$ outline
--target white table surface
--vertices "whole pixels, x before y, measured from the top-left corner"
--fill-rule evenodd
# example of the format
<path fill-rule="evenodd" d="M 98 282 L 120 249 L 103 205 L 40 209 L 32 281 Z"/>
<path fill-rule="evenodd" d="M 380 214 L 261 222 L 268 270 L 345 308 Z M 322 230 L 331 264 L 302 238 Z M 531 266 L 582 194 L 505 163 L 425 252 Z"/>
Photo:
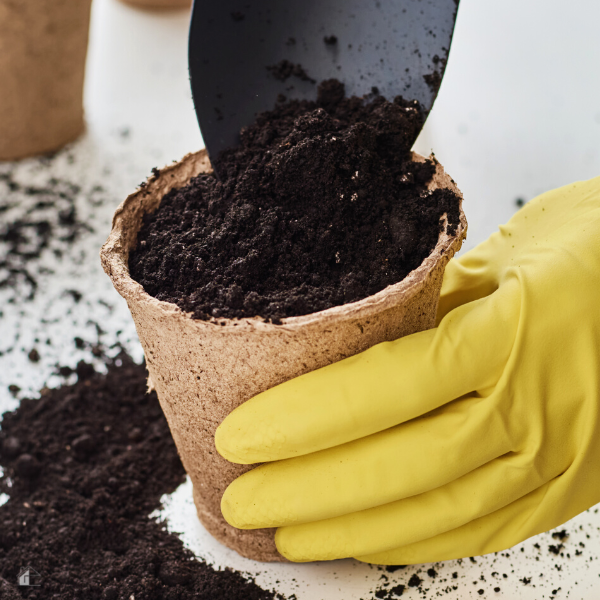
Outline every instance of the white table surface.
<path fill-rule="evenodd" d="M 93 360 L 89 349 L 77 350 L 72 336 L 109 347 L 118 339 L 138 361 L 143 355 L 125 303 L 116 293 L 99 266 L 98 249 L 108 234 L 111 215 L 118 203 L 156 167 L 163 166 L 203 146 L 193 110 L 187 75 L 187 11 L 155 12 L 132 9 L 113 0 L 94 0 L 86 89 L 87 134 L 52 159 L 33 159 L 14 164 L 0 164 L 0 173 L 10 170 L 17 182 L 42 184 L 51 177 L 62 177 L 82 186 L 76 202 L 79 216 L 94 227 L 74 244 L 70 255 L 60 259 L 48 249 L 36 265 L 40 287 L 35 300 L 6 303 L 15 291 L 0 290 L 0 412 L 16 407 L 18 400 L 7 391 L 8 384 L 20 385 L 19 398 L 63 381 L 52 374 L 56 364 L 74 366 L 79 359 Z M 484 239 L 515 212 L 517 197 L 527 200 L 547 189 L 600 174 L 600 35 L 600 3 L 593 0 L 529 0 L 462 0 L 450 60 L 437 102 L 416 147 L 422 154 L 433 150 L 464 192 L 469 228 L 467 249 Z M 437 577 L 426 575 L 430 565 L 408 567 L 394 573 L 350 560 L 306 565 L 266 565 L 243 559 L 211 539 L 196 520 L 188 483 L 165 500 L 164 517 L 197 555 L 220 568 L 228 566 L 253 574 L 259 584 L 302 600 L 369 600 L 388 580 L 391 586 L 407 582 L 414 572 L 424 580 L 420 588 L 406 588 L 403 598 L 549 598 L 600 599 L 600 518 L 596 507 L 563 526 L 570 533 L 561 556 L 550 554 L 547 546 L 560 543 L 547 532 L 504 553 L 434 565 Z M 33 204 L 31 197 L 11 195 L 20 202 L 1 217 L 3 221 L 18 218 Z M 67 288 L 78 289 L 84 296 L 79 304 L 63 292 Z M 32 364 L 26 355 L 33 346 L 39 350 L 42 360 Z M 9 193 L 0 183 L 0 195 Z M 91 192 L 99 182 L 104 189 Z M 96 323 L 104 332 L 98 337 Z"/>

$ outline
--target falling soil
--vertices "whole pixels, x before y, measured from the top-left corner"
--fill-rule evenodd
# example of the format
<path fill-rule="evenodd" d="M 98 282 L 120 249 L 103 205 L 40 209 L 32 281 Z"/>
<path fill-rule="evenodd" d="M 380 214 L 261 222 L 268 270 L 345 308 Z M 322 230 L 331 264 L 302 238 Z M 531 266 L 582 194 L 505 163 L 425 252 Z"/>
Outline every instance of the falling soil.
<path fill-rule="evenodd" d="M 446 213 L 451 234 L 459 221 L 459 197 L 449 190 L 428 191 L 426 185 L 435 171 L 434 161 L 412 162 L 410 149 L 424 121 L 418 103 L 397 97 L 392 103 L 379 96 L 368 102 L 358 97 L 345 98 L 343 85 L 333 79 L 320 84 L 317 101 L 291 101 L 280 103 L 273 111 L 259 115 L 254 125 L 242 131 L 240 146 L 223 152 L 216 162 L 222 181 L 209 174 L 200 174 L 182 188 L 170 191 L 153 214 L 146 215 L 129 263 L 131 274 L 151 296 L 176 304 L 199 319 L 263 316 L 278 324 L 283 317 L 302 315 L 365 298 L 401 280 L 427 257 L 436 244 Z"/>
<path fill-rule="evenodd" d="M 0 509 L 0 598 L 10 600 L 23 598 L 45 600 L 160 600 L 268 600 L 276 597 L 234 571 L 217 571 L 197 560 L 176 535 L 168 533 L 163 524 L 147 516 L 159 507 L 162 494 L 173 492 L 186 476 L 155 394 L 146 394 L 146 370 L 122 354 L 108 369 L 108 375 L 97 374 L 90 365 L 81 362 L 77 368 L 78 382 L 74 385 L 43 391 L 40 400 L 23 400 L 18 410 L 3 414 L 0 433 L 1 493 L 11 497 Z M 39 573 L 39 587 L 18 586 L 18 572 L 27 565 Z"/>

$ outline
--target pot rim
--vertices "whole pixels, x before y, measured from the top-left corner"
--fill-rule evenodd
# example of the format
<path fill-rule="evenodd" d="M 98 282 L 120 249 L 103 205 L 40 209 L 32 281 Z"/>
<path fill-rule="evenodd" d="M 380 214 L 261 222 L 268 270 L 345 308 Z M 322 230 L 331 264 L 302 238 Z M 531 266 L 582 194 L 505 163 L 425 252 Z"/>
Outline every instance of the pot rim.
<path fill-rule="evenodd" d="M 373 316 L 401 303 L 405 303 L 425 288 L 429 279 L 441 262 L 447 262 L 460 248 L 467 232 L 467 222 L 462 206 L 463 196 L 453 180 L 446 174 L 441 164 L 432 156 L 436 163 L 436 171 L 428 187 L 432 191 L 439 188 L 449 188 L 459 196 L 459 222 L 454 236 L 447 233 L 447 219 L 445 228 L 440 232 L 436 246 L 417 268 L 412 271 L 402 280 L 385 288 L 377 293 L 357 301 L 333 307 L 305 315 L 282 318 L 278 325 L 266 321 L 261 316 L 230 319 L 219 317 L 206 321 L 192 318 L 192 313 L 184 311 L 172 303 L 159 300 L 145 292 L 144 287 L 130 276 L 128 264 L 129 252 L 134 246 L 143 216 L 147 211 L 142 208 L 142 199 L 150 195 L 162 197 L 172 189 L 183 185 L 182 175 L 186 181 L 202 172 L 211 172 L 210 163 L 205 149 L 188 154 L 179 161 L 160 170 L 159 175 L 153 175 L 139 188 L 125 199 L 114 212 L 111 233 L 100 251 L 101 261 L 115 288 L 124 299 L 152 305 L 166 315 L 179 315 L 187 317 L 200 328 L 217 326 L 223 331 L 239 332 L 258 331 L 262 332 L 294 330 L 325 321 L 333 326 L 338 322 Z M 413 160 L 421 162 L 427 159 L 413 151 Z M 127 229 L 127 220 L 135 221 L 135 227 Z M 128 241 L 126 237 L 134 238 L 134 242 Z"/>

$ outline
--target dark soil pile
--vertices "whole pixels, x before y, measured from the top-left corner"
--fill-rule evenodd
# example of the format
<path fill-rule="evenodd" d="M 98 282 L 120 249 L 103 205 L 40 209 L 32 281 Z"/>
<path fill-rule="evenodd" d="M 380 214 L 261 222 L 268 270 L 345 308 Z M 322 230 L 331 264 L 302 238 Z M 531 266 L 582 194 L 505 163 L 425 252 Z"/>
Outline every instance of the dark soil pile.
<path fill-rule="evenodd" d="M 176 535 L 168 533 L 160 523 L 147 517 L 158 506 L 161 495 L 173 491 L 184 479 L 185 474 L 155 394 L 145 394 L 146 370 L 122 355 L 105 375 L 96 374 L 91 366 L 81 363 L 78 368 L 79 382 L 74 385 L 45 391 L 40 400 L 24 400 L 16 411 L 4 414 L 0 434 L 0 462 L 5 470 L 0 482 L 0 490 L 11 498 L 0 510 L 0 598 L 10 600 L 23 598 L 45 600 L 183 600 L 188 599 L 225 600 L 267 600 L 275 597 L 233 571 L 219 572 L 196 560 Z M 19 571 L 28 565 L 40 574 L 39 587 L 17 586 Z"/>
<path fill-rule="evenodd" d="M 331 79 L 320 84 L 317 101 L 285 101 L 272 111 L 259 115 L 254 125 L 242 131 L 240 145 L 221 154 L 216 163 L 223 182 L 208 174 L 201 174 L 184 187 L 166 194 L 155 214 L 146 215 L 129 263 L 131 274 L 153 297 L 176 304 L 200 319 L 262 316 L 277 323 L 284 317 L 303 315 L 364 298 L 400 281 L 423 262 L 437 242 L 443 214 L 447 213 L 452 233 L 459 221 L 459 197 L 447 190 L 427 191 L 426 186 L 436 168 L 434 162 L 414 163 L 409 152 L 424 120 L 419 104 L 397 97 L 392 103 L 377 95 L 368 102 L 358 97 L 345 98 L 343 84 Z"/>

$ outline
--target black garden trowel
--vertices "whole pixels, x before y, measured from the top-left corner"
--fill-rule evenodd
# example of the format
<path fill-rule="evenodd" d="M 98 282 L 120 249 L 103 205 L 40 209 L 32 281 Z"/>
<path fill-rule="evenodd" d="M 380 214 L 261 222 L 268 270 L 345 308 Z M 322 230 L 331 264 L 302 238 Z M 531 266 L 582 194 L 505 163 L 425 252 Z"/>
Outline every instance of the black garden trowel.
<path fill-rule="evenodd" d="M 257 113 L 273 109 L 281 94 L 289 99 L 316 99 L 318 82 L 334 77 L 344 83 L 347 95 L 364 96 L 377 93 L 391 101 L 398 94 L 409 100 L 418 100 L 426 114 L 432 109 L 446 65 L 458 7 L 458 0 L 194 0 L 189 39 L 189 67 L 194 104 L 206 148 L 213 159 L 223 150 L 237 144 L 241 128 L 252 124 Z"/>

